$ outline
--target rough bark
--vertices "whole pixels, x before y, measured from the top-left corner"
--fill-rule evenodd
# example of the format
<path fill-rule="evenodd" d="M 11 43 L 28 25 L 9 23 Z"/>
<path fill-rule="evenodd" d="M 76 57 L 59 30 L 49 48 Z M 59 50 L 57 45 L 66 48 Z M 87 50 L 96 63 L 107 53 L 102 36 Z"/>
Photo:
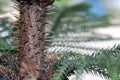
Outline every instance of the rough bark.
<path fill-rule="evenodd" d="M 20 40 L 19 45 L 20 50 L 19 57 L 21 66 L 20 67 L 20 80 L 46 80 L 46 76 L 45 65 L 46 67 L 44 56 L 45 44 L 47 42 L 43 41 L 45 40 L 45 30 L 46 18 L 45 20 L 47 10 L 47 6 L 51 4 L 51 2 L 49 3 L 44 0 L 18 0 L 20 9 L 20 23 L 19 36 Z"/>

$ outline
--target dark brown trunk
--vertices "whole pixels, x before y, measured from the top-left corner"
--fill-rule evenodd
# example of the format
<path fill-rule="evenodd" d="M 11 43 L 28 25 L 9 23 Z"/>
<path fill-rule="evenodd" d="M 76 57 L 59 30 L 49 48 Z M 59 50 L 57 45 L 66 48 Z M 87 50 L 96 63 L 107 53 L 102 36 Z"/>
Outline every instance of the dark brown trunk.
<path fill-rule="evenodd" d="M 20 55 L 19 53 L 21 66 L 20 69 L 20 76 L 21 80 L 46 80 L 45 65 L 46 65 L 44 59 L 45 42 L 44 40 L 45 26 L 46 22 L 45 18 L 47 10 L 47 3 L 43 2 L 44 3 L 40 2 L 42 3 L 37 3 L 36 0 L 21 0 L 19 5 L 20 9 L 20 27 L 19 31 L 20 33 L 19 35 L 20 39 L 19 46 L 21 46 L 20 49 Z M 41 5 L 38 5 L 39 4 Z"/>

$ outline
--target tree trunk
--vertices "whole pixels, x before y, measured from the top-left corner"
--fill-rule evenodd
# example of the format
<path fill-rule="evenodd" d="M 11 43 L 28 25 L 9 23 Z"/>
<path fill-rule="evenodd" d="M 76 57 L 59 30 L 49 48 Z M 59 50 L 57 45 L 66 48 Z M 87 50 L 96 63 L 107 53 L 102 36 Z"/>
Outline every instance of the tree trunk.
<path fill-rule="evenodd" d="M 46 75 L 45 66 L 46 64 L 44 58 L 45 42 L 45 27 L 46 21 L 45 19 L 47 10 L 47 6 L 51 4 L 54 1 L 48 0 L 17 0 L 19 4 L 20 12 L 20 21 L 19 38 L 20 38 L 19 45 L 20 51 L 19 55 L 20 63 L 20 80 L 46 80 Z"/>

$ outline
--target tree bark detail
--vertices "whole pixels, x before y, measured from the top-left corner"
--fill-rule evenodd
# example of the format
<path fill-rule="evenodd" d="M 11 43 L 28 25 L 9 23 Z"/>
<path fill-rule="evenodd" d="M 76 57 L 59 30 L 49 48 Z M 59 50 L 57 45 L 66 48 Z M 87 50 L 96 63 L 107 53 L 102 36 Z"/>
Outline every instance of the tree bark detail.
<path fill-rule="evenodd" d="M 45 29 L 46 20 L 45 18 L 47 10 L 47 6 L 43 5 L 37 5 L 37 3 L 33 2 L 32 4 L 28 4 L 26 1 L 24 2 L 25 1 L 21 2 L 19 6 L 20 6 L 20 27 L 19 31 L 20 37 L 19 45 L 21 45 L 19 56 L 21 65 L 20 68 L 20 75 L 22 76 L 20 76 L 22 80 L 46 80 L 45 74 L 46 75 L 45 71 L 46 65 L 44 59 L 45 42 L 44 40 L 45 34 L 44 35 Z"/>

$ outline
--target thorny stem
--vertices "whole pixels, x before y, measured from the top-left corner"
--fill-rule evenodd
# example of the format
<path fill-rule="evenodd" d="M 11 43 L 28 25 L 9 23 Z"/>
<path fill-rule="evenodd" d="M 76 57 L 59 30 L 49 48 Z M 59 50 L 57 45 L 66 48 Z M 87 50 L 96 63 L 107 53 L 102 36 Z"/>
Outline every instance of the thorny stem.
<path fill-rule="evenodd" d="M 44 35 L 45 30 L 46 18 L 45 20 L 47 10 L 47 6 L 45 2 L 39 4 L 41 5 L 38 5 L 35 1 L 21 0 L 19 5 L 20 9 L 20 30 L 19 28 L 20 36 L 19 35 L 20 39 L 19 45 L 23 47 L 20 48 L 20 55 L 19 53 L 21 65 L 20 70 L 20 78 L 23 80 L 46 80 L 46 70 L 45 72 L 46 65 L 44 57 L 45 53 L 44 55 L 45 45 L 45 40 L 44 42 L 45 33 Z"/>

